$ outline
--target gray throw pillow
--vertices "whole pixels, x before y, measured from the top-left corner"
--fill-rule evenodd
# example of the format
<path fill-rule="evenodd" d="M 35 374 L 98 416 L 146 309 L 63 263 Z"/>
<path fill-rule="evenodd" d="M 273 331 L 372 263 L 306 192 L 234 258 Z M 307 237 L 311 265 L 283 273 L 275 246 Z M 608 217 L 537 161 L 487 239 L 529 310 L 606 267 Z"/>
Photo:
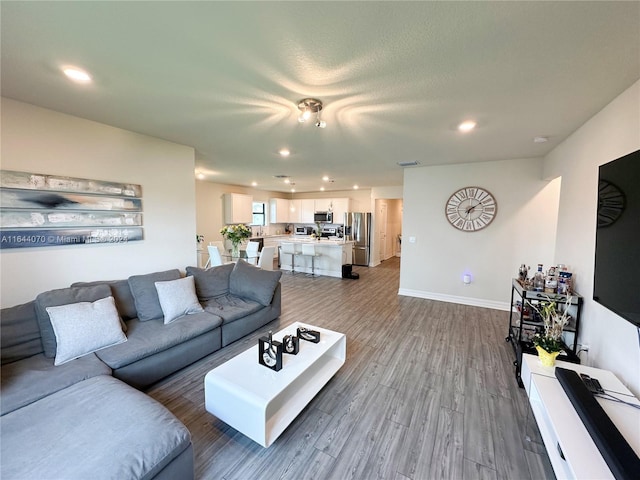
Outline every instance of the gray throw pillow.
<path fill-rule="evenodd" d="M 48 314 L 45 308 L 56 306 L 65 305 L 82 302 L 93 302 L 97 300 L 111 296 L 111 290 L 108 285 L 103 284 L 89 287 L 76 287 L 53 290 L 41 293 L 35 298 L 36 313 L 41 335 L 42 344 L 45 356 L 49 358 L 54 358 L 56 354 L 56 349 L 57 345 L 54 331 Z"/>
<path fill-rule="evenodd" d="M 137 312 L 134 299 L 127 279 L 123 279 L 119 280 L 100 281 L 88 282 L 77 282 L 71 285 L 71 287 L 86 286 L 91 286 L 103 284 L 109 285 L 111 289 L 119 315 L 125 320 L 133 319 L 137 317 Z"/>
<path fill-rule="evenodd" d="M 194 277 L 195 281 L 196 292 L 199 300 L 203 302 L 229 293 L 229 281 L 230 275 L 234 268 L 234 263 L 226 264 L 205 269 L 194 267 L 186 267 L 186 275 Z"/>
<path fill-rule="evenodd" d="M 170 323 L 174 320 L 185 315 L 202 312 L 204 311 L 196 296 L 194 278 L 190 276 L 176 280 L 161 282 L 156 282 L 155 285 L 164 317 L 164 324 Z"/>
<path fill-rule="evenodd" d="M 274 293 L 282 274 L 282 271 L 268 271 L 251 265 L 239 258 L 230 276 L 230 293 L 239 297 L 251 299 L 265 306 L 270 305 Z"/>
<path fill-rule="evenodd" d="M 56 337 L 57 346 L 54 364 L 57 366 L 107 347 L 125 342 L 127 338 L 121 328 L 120 323 L 120 318 L 116 309 L 113 297 L 109 297 L 92 302 L 83 302 L 46 308 Z"/>
<path fill-rule="evenodd" d="M 179 270 L 174 269 L 160 272 L 143 275 L 131 276 L 128 280 L 131 291 L 133 295 L 139 321 L 145 321 L 164 317 L 154 282 L 177 280 L 181 277 Z"/>

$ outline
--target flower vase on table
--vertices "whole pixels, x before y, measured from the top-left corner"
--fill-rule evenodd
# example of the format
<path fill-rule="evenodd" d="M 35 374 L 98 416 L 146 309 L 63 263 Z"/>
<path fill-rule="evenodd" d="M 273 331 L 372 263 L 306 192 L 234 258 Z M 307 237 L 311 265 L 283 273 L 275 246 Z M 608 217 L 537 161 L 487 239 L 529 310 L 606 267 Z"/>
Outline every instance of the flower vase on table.
<path fill-rule="evenodd" d="M 233 258 L 239 258 L 240 254 L 240 245 L 242 241 L 249 238 L 252 233 L 251 228 L 243 224 L 238 224 L 236 225 L 228 225 L 222 228 L 220 231 L 221 234 L 225 239 L 230 241 L 232 245 L 232 249 L 231 254 Z"/>

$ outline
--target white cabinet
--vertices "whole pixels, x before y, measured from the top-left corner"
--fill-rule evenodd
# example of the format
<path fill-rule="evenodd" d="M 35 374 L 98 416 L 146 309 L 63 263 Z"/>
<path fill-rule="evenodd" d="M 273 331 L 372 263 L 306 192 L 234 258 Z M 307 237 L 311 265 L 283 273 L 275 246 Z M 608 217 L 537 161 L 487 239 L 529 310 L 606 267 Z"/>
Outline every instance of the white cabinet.
<path fill-rule="evenodd" d="M 274 198 L 270 200 L 270 214 L 269 223 L 289 223 L 290 200 L 286 199 Z"/>
<path fill-rule="evenodd" d="M 350 198 L 337 198 L 333 200 L 333 224 L 344 224 L 344 213 L 351 211 L 350 206 Z"/>
<path fill-rule="evenodd" d="M 252 223 L 253 216 L 252 211 L 253 197 L 249 195 L 232 193 L 228 193 L 223 196 L 224 201 L 225 223 L 229 224 Z"/>
<path fill-rule="evenodd" d="M 333 224 L 340 224 L 344 223 L 344 214 L 350 210 L 350 198 L 325 198 L 323 199 L 314 199 L 314 205 L 315 211 L 329 211 L 333 212 Z"/>
<path fill-rule="evenodd" d="M 300 202 L 300 218 L 299 223 L 309 224 L 314 223 L 315 203 L 315 199 L 301 199 Z"/>
<path fill-rule="evenodd" d="M 333 199 L 327 198 L 323 198 L 321 199 L 315 199 L 314 201 L 314 205 L 315 211 L 329 211 L 332 200 Z"/>
<path fill-rule="evenodd" d="M 289 223 L 303 223 L 301 216 L 301 204 L 302 200 L 289 200 Z"/>

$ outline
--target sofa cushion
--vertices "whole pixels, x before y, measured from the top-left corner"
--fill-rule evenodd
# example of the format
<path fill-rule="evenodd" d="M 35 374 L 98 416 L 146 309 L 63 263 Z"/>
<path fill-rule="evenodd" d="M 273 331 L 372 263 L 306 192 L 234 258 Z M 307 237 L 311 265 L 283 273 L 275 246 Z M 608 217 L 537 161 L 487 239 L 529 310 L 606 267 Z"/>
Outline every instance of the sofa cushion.
<path fill-rule="evenodd" d="M 155 282 L 155 286 L 157 291 L 159 300 L 164 317 L 164 323 L 167 324 L 182 316 L 202 312 L 203 308 L 198 301 L 195 290 L 194 278 L 190 276 L 176 280 L 161 282 Z"/>
<path fill-rule="evenodd" d="M 203 302 L 215 297 L 229 293 L 229 277 L 234 268 L 234 264 L 230 263 L 206 269 L 194 267 L 186 267 L 186 274 L 194 277 L 197 295 L 200 301 Z"/>
<path fill-rule="evenodd" d="M 222 318 L 207 312 L 203 312 L 179 318 L 171 323 L 165 325 L 162 319 L 149 320 L 144 322 L 134 318 L 128 322 L 129 329 L 127 334 L 128 342 L 106 348 L 97 352 L 96 355 L 109 366 L 115 370 L 196 337 L 204 333 L 219 327 L 222 323 Z"/>
<path fill-rule="evenodd" d="M 163 317 L 163 315 L 155 286 L 155 282 L 175 280 L 180 278 L 180 272 L 176 269 L 142 275 L 137 275 L 129 277 L 128 282 L 135 301 L 138 319 L 144 321 Z"/>
<path fill-rule="evenodd" d="M 56 353 L 56 340 L 54 331 L 48 314 L 45 308 L 56 306 L 71 304 L 81 302 L 92 302 L 107 297 L 111 295 L 111 289 L 105 284 L 88 287 L 77 287 L 53 290 L 41 293 L 35 298 L 37 319 L 39 325 L 44 353 L 48 358 L 54 358 Z"/>
<path fill-rule="evenodd" d="M 116 379 L 108 376 L 99 376 L 77 383 L 46 398 L 4 416 L 1 420 L 2 435 L 0 476 L 4 479 L 138 479 L 145 480 L 153 478 L 175 458 L 191 447 L 190 433 L 174 415 L 157 401 Z"/>
<path fill-rule="evenodd" d="M 1 371 L 1 389 L 2 393 L 0 397 L 1 411 L 2 415 L 34 402 L 85 379 L 100 375 L 111 375 L 111 369 L 103 362 L 98 359 L 94 353 L 66 363 L 60 366 L 54 366 L 52 359 L 45 357 L 43 353 L 15 362 L 3 365 Z"/>
<path fill-rule="evenodd" d="M 74 359 L 94 352 L 103 348 L 125 342 L 127 338 L 122 330 L 120 320 L 113 297 L 110 296 L 93 302 L 85 302 L 46 308 L 48 314 L 55 333 L 57 345 L 56 354 L 54 365 L 58 366 Z"/>
<path fill-rule="evenodd" d="M 261 269 L 251 265 L 244 261 L 239 259 L 230 275 L 229 290 L 232 295 L 253 300 L 264 306 L 270 305 L 276 287 L 282 275 L 282 271 L 270 271 Z"/>
<path fill-rule="evenodd" d="M 35 355 L 43 352 L 38 323 L 35 310 L 35 301 L 0 310 L 0 347 L 1 363 L 4 364 L 12 362 Z"/>
<path fill-rule="evenodd" d="M 228 294 L 226 295 L 222 295 L 204 302 L 205 311 L 212 313 L 222 318 L 225 323 L 231 322 L 264 308 L 264 306 L 255 301 L 238 297 Z"/>
<path fill-rule="evenodd" d="M 127 320 L 138 317 L 134 298 L 127 279 L 123 279 L 121 280 L 87 282 L 77 282 L 71 285 L 71 287 L 86 286 L 92 286 L 104 284 L 108 285 L 110 288 L 115 301 L 116 307 L 122 319 Z"/>

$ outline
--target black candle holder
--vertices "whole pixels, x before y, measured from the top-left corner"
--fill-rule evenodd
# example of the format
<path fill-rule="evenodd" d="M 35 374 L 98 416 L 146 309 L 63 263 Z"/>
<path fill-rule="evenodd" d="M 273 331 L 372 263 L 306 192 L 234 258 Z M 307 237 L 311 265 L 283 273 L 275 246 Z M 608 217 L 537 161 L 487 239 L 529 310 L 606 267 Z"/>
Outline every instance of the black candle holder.
<path fill-rule="evenodd" d="M 283 352 L 287 354 L 297 355 L 299 351 L 299 337 L 291 335 L 286 335 L 283 339 Z"/>
<path fill-rule="evenodd" d="M 297 327 L 297 335 L 300 339 L 312 342 L 313 343 L 319 343 L 320 339 L 320 332 L 318 331 L 308 329 L 304 327 Z"/>
<path fill-rule="evenodd" d="M 283 346 L 281 342 L 276 341 L 272 339 L 272 331 L 269 331 L 269 337 L 264 336 L 259 338 L 258 347 L 258 351 L 259 355 L 258 360 L 260 364 L 275 371 L 278 371 L 282 369 Z"/>

